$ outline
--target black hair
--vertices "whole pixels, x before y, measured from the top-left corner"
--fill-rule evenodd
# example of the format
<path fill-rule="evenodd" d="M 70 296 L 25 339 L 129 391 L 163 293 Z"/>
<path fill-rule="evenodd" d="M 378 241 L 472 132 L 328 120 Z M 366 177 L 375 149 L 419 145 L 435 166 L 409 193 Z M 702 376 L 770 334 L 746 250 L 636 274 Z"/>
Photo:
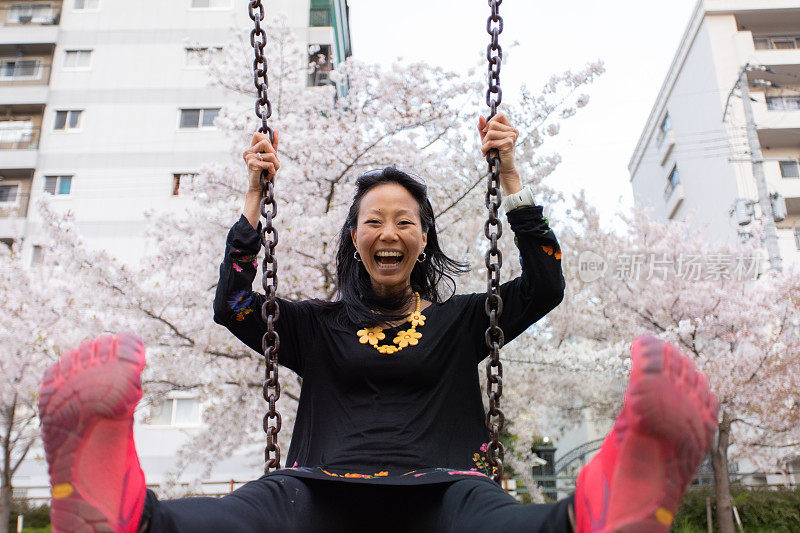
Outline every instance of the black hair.
<path fill-rule="evenodd" d="M 362 263 L 353 256 L 356 250 L 350 233 L 357 228 L 360 203 L 365 194 L 375 187 L 386 183 L 395 183 L 404 187 L 418 203 L 422 231 L 428 235 L 424 253 L 424 261 L 415 264 L 410 277 L 411 290 L 419 293 L 420 298 L 439 304 L 454 294 L 456 286 L 453 275 L 459 275 L 469 270 L 467 264 L 450 259 L 441 249 L 438 240 L 433 209 L 427 195 L 427 187 L 421 180 L 393 167 L 388 167 L 381 170 L 367 172 L 358 177 L 355 184 L 356 189 L 348 214 L 340 232 L 336 261 L 337 295 L 335 302 L 318 302 L 331 311 L 337 324 L 343 325 L 347 322 L 365 326 L 382 325 L 405 318 L 404 312 L 414 295 L 408 293 L 379 296 L 373 290 L 370 277 Z M 447 295 L 442 293 L 443 285 L 447 286 Z"/>

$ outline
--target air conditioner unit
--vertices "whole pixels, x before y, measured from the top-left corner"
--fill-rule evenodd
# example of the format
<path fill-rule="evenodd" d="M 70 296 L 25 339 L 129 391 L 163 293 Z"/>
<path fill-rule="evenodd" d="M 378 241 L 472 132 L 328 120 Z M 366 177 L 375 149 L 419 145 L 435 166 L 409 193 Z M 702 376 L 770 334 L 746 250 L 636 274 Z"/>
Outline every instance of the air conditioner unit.
<path fill-rule="evenodd" d="M 27 15 L 23 16 L 19 16 L 18 19 L 18 23 L 23 24 L 28 24 L 32 22 L 32 15 Z"/>
<path fill-rule="evenodd" d="M 754 217 L 754 202 L 743 198 L 738 198 L 735 202 L 732 213 L 738 225 L 743 226 L 750 224 Z"/>
<path fill-rule="evenodd" d="M 781 194 L 776 192 L 770 195 L 770 199 L 773 215 L 775 222 L 782 222 L 786 218 L 787 214 L 787 209 L 786 202 L 784 198 Z"/>

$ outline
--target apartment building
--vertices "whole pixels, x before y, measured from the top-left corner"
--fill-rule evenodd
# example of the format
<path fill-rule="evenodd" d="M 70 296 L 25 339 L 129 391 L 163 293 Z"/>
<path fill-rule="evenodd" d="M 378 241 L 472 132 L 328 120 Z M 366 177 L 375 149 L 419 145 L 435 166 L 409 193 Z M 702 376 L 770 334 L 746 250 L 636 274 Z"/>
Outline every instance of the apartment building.
<path fill-rule="evenodd" d="M 229 158 L 228 145 L 213 125 L 220 107 L 230 102 L 231 95 L 208 86 L 206 70 L 198 64 L 198 51 L 222 46 L 234 33 L 246 38 L 252 25 L 245 0 L 189 0 L 124 2 L 120 0 L 0 0 L 0 229 L 0 240 L 5 243 L 23 242 L 23 253 L 36 262 L 39 226 L 33 205 L 38 194 L 53 194 L 54 200 L 75 213 L 78 227 L 91 245 L 104 248 L 127 262 L 135 262 L 143 250 L 143 213 L 145 206 L 156 208 L 174 207 L 181 179 L 196 173 L 201 163 Z M 268 16 L 285 12 L 299 42 L 315 46 L 326 61 L 307 78 L 308 86 L 329 84 L 328 72 L 350 54 L 347 0 L 265 0 Z"/>
<path fill-rule="evenodd" d="M 33 264 L 41 257 L 42 226 L 34 206 L 39 195 L 50 194 L 58 205 L 75 213 L 76 225 L 90 246 L 105 249 L 127 263 L 135 263 L 144 251 L 145 208 L 179 208 L 180 182 L 198 171 L 202 163 L 230 160 L 229 143 L 214 126 L 214 119 L 222 106 L 233 103 L 231 94 L 209 86 L 206 69 L 198 63 L 199 50 L 218 48 L 236 36 L 248 40 L 252 25 L 246 0 L 0 0 L 0 243 L 21 243 L 24 256 Z M 263 0 L 268 17 L 284 12 L 298 42 L 308 44 L 320 66 L 305 80 L 308 90 L 331 83 L 328 76 L 333 66 L 351 54 L 347 0 Z M 135 427 L 137 444 L 149 482 L 159 483 L 187 435 L 201 427 L 199 398 L 177 393 L 152 412 L 148 423 Z M 263 443 L 254 443 L 253 451 L 219 463 L 212 475 L 217 480 L 249 479 L 258 474 Z M 25 489 L 48 484 L 40 453 L 32 453 L 14 478 L 22 497 L 47 497 L 47 489 Z M 228 484 L 206 487 L 210 492 L 229 490 Z"/>
<path fill-rule="evenodd" d="M 760 216 L 760 208 L 751 205 L 758 197 L 746 134 L 746 122 L 739 90 L 734 90 L 742 68 L 749 64 L 753 67 L 747 75 L 758 139 L 763 155 L 768 190 L 779 213 L 777 226 L 780 252 L 784 265 L 800 259 L 800 1 L 778 0 L 699 0 L 629 163 L 630 178 L 636 204 L 652 206 L 656 217 L 663 219 L 683 219 L 690 215 L 699 224 L 708 224 L 707 237 L 716 241 L 732 242 L 750 237 L 753 219 Z"/>

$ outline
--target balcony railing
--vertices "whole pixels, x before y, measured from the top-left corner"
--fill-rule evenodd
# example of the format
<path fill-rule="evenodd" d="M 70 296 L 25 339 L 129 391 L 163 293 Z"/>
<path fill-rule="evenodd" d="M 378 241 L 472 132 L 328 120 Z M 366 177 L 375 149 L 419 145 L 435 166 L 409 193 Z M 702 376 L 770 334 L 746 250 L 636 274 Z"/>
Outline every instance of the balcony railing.
<path fill-rule="evenodd" d="M 766 98 L 767 109 L 771 111 L 777 111 L 800 110 L 800 95 L 788 95 L 772 96 L 768 95 Z"/>
<path fill-rule="evenodd" d="M 800 34 L 787 34 L 785 35 L 754 35 L 753 39 L 756 50 L 788 50 L 800 48 Z"/>
<path fill-rule="evenodd" d="M 16 58 L 0 57 L 0 87 L 27 85 L 48 85 L 51 69 L 51 64 L 47 62 L 22 58 Z"/>
<path fill-rule="evenodd" d="M 0 25 L 12 27 L 30 25 L 42 25 L 47 26 L 54 25 L 58 25 L 60 21 L 61 10 L 60 5 L 42 2 L 22 2 L 7 6 L 0 6 Z"/>
<path fill-rule="evenodd" d="M 14 193 L 8 197 L 5 202 L 1 196 L 0 199 L 0 219 L 17 218 L 23 218 L 27 216 L 29 193 Z M 0 188 L 4 185 L 0 180 Z"/>
<path fill-rule="evenodd" d="M 40 137 L 41 129 L 24 125 L 20 126 L 16 126 L 6 125 L 9 123 L 0 122 L 0 150 L 26 150 L 37 149 Z"/>

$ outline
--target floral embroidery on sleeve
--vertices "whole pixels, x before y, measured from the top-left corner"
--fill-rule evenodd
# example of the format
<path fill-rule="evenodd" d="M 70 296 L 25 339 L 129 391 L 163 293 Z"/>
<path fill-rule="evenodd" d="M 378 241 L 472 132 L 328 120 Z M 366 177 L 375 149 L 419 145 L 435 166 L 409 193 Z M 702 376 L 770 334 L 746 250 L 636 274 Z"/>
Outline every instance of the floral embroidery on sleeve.
<path fill-rule="evenodd" d="M 555 259 L 560 260 L 561 258 L 561 252 L 559 248 L 556 248 L 555 252 L 552 246 L 542 246 L 542 250 L 549 255 L 554 255 Z"/>
<path fill-rule="evenodd" d="M 257 255 L 255 254 L 248 254 L 240 255 L 242 250 L 234 249 L 234 254 L 231 254 L 232 267 L 238 272 L 243 272 L 243 265 L 252 266 L 256 269 L 258 268 Z"/>
<path fill-rule="evenodd" d="M 230 308 L 234 313 L 234 318 L 238 321 L 244 321 L 247 315 L 253 312 L 254 298 L 255 293 L 246 291 L 240 291 L 235 293 L 234 293 L 228 302 Z"/>

